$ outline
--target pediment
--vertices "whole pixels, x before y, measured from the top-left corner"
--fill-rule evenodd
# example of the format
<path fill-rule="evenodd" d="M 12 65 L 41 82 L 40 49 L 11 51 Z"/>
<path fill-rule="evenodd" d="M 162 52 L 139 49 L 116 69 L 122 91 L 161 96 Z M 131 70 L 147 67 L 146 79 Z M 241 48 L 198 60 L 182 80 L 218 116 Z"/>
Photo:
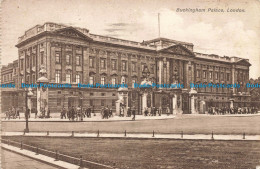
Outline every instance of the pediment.
<path fill-rule="evenodd" d="M 72 27 L 68 27 L 66 28 L 61 29 L 54 31 L 55 36 L 56 35 L 60 35 L 68 37 L 77 38 L 90 41 L 91 40 L 93 39 L 91 38 L 78 30 Z"/>
<path fill-rule="evenodd" d="M 251 65 L 246 59 L 241 59 L 243 60 L 237 61 L 238 66 L 239 65 L 247 66 L 251 66 Z"/>
<path fill-rule="evenodd" d="M 161 49 L 160 52 L 164 52 L 169 53 L 182 55 L 195 57 L 194 53 L 182 45 L 180 44 L 176 44 L 178 45 L 173 45 L 166 48 Z"/>

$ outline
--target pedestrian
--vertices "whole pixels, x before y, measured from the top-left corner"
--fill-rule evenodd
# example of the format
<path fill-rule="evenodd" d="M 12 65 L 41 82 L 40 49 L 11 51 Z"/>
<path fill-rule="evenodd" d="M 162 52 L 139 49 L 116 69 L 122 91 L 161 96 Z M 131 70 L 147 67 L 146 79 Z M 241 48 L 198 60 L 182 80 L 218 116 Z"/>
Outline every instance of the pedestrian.
<path fill-rule="evenodd" d="M 166 109 L 166 113 L 168 117 L 170 114 L 170 110 L 168 106 Z"/>
<path fill-rule="evenodd" d="M 47 113 L 47 117 L 45 118 L 51 118 L 50 113 L 50 109 L 48 107 Z"/>
<path fill-rule="evenodd" d="M 19 108 L 17 108 L 17 112 L 16 113 L 20 120 L 20 113 Z"/>
<path fill-rule="evenodd" d="M 132 120 L 135 120 L 135 112 L 136 114 L 135 110 L 135 106 L 133 106 L 132 111 L 133 112 L 131 112 L 133 116 Z"/>
<path fill-rule="evenodd" d="M 162 107 L 159 107 L 158 113 L 160 117 L 162 113 Z"/>

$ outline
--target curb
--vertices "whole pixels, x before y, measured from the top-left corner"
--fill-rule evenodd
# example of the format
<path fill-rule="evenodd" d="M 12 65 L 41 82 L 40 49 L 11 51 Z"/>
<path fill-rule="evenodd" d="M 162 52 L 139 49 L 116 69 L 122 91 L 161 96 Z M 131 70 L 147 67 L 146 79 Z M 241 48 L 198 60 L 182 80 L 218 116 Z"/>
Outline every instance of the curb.
<path fill-rule="evenodd" d="M 24 134 L 23 132 L 10 132 L 2 133 L 3 135 L 1 136 L 14 136 L 35 137 L 53 137 L 74 138 L 108 138 L 127 139 L 161 139 L 182 140 L 206 140 L 227 141 L 260 141 L 260 135 L 245 135 L 245 133 L 244 133 L 240 135 L 234 135 L 214 134 L 213 132 L 210 134 L 187 134 L 183 133 L 177 134 L 167 134 L 152 132 L 154 133 L 140 133 L 136 134 L 132 133 L 126 133 L 126 130 L 125 133 L 99 133 L 101 132 L 95 133 L 76 133 L 74 131 L 72 135 L 72 133 L 54 133 L 48 132 L 48 136 L 46 132 L 40 132 L 28 133 Z"/>
<path fill-rule="evenodd" d="M 24 149 L 22 150 L 16 147 L 9 145 L 7 145 L 3 143 L 1 143 L 1 147 L 6 150 L 16 153 L 29 158 L 39 161 L 52 166 L 63 169 L 68 169 L 66 168 L 73 169 L 79 169 L 79 166 L 69 163 L 62 161 L 55 161 L 55 159 L 44 155 L 38 154 L 40 155 L 35 155 L 35 153 L 31 151 L 26 150 Z M 84 169 L 86 169 L 85 167 Z"/>

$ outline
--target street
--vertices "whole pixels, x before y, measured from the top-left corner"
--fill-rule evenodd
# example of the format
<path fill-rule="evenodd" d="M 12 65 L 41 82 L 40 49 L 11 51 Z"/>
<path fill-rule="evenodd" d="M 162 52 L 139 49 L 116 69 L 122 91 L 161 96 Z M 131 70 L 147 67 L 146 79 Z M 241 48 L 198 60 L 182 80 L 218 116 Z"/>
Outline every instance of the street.
<path fill-rule="evenodd" d="M 182 115 L 176 117 L 173 119 L 149 120 L 137 121 L 115 121 L 105 122 L 107 121 L 93 122 L 90 121 L 86 122 L 68 122 L 70 121 L 62 122 L 29 122 L 29 126 L 30 132 L 37 131 L 61 131 L 65 131 L 72 132 L 70 131 L 81 132 L 97 132 L 97 130 L 108 133 L 110 132 L 117 133 L 121 133 L 125 131 L 130 132 L 134 132 L 151 133 L 153 130 L 158 133 L 178 133 L 183 132 L 187 134 L 209 134 L 213 132 L 217 134 L 240 134 L 244 133 L 249 134 L 260 134 L 260 116 L 252 116 L 236 117 L 221 116 L 199 115 Z M 2 124 L 2 130 L 11 132 L 12 131 L 23 131 L 25 127 L 25 122 L 19 122 L 4 121 Z"/>

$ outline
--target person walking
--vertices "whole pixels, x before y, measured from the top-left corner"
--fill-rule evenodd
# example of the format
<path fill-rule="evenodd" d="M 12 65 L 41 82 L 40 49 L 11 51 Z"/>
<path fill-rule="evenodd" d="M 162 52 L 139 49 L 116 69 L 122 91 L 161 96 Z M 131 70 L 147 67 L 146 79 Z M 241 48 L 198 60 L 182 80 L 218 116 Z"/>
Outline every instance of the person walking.
<path fill-rule="evenodd" d="M 135 106 L 133 106 L 132 111 L 133 118 L 132 119 L 134 122 L 135 118 Z"/>

